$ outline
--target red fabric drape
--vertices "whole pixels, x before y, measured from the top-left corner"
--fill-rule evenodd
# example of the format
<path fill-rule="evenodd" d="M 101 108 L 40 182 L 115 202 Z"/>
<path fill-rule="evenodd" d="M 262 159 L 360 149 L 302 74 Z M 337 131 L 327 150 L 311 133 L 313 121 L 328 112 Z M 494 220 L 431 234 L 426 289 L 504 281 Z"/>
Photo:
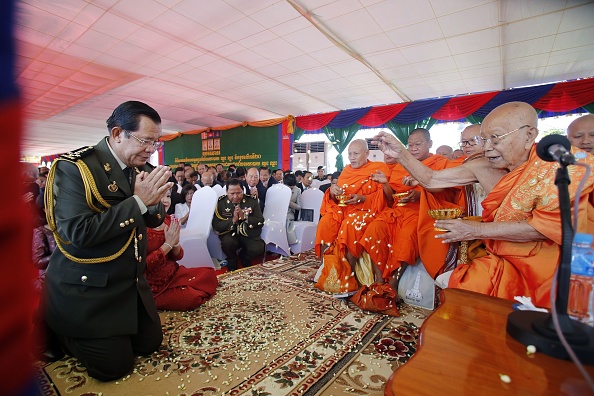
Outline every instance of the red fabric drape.
<path fill-rule="evenodd" d="M 397 104 L 382 106 L 374 107 L 364 116 L 357 121 L 357 123 L 363 126 L 372 127 L 378 126 L 384 124 L 392 119 L 404 109 L 409 103 L 401 103 Z"/>
<path fill-rule="evenodd" d="M 498 91 L 479 94 L 477 94 L 451 98 L 441 109 L 434 113 L 431 117 L 435 119 L 446 121 L 452 121 L 461 119 L 470 115 L 479 109 L 495 96 L 498 94 Z"/>
<path fill-rule="evenodd" d="M 310 115 L 297 117 L 295 118 L 296 126 L 304 130 L 309 131 L 320 129 L 325 126 L 340 113 L 337 110 L 336 112 L 317 114 Z"/>
<path fill-rule="evenodd" d="M 281 137 L 282 141 L 281 146 L 281 159 L 280 163 L 281 169 L 291 169 L 291 149 L 292 145 L 291 139 L 291 135 L 288 130 L 289 121 L 285 121 L 280 125 L 281 131 Z"/>
<path fill-rule="evenodd" d="M 561 83 L 557 84 L 545 95 L 532 105 L 534 108 L 552 112 L 560 112 L 572 110 L 594 102 L 594 79 L 586 79 Z"/>

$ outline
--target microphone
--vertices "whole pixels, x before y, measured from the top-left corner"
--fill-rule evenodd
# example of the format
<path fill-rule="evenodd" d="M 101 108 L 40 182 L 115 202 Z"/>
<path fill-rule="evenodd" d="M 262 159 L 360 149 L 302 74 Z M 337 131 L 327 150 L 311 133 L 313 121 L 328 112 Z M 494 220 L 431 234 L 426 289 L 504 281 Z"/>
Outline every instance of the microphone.
<path fill-rule="evenodd" d="M 570 153 L 571 146 L 570 141 L 564 136 L 553 134 L 555 135 L 549 135 L 545 137 L 538 143 L 536 148 L 537 154 L 542 160 L 549 162 L 558 162 L 562 165 L 565 166 L 576 163 L 575 157 Z"/>

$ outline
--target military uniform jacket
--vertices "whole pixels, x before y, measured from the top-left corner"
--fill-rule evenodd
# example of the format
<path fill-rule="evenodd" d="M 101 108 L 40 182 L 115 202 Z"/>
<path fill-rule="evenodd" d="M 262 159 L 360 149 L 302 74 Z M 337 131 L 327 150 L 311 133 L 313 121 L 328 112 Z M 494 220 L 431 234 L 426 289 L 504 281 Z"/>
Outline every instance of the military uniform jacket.
<path fill-rule="evenodd" d="M 53 253 L 46 274 L 44 300 L 47 323 L 59 334 L 82 338 L 101 338 L 117 335 L 135 334 L 137 330 L 137 314 L 139 297 L 153 320 L 159 322 L 159 318 L 149 285 L 144 276 L 147 239 L 146 226 L 155 227 L 161 224 L 166 216 L 162 203 L 149 207 L 143 216 L 133 194 L 133 189 L 108 147 L 106 138 L 97 145 L 65 154 L 54 166 L 53 182 L 46 198 L 53 198 L 53 214 L 57 235 L 64 242 Z M 86 192 L 84 179 L 92 178 L 103 203 L 92 194 Z M 75 161 L 83 161 L 88 170 L 84 178 Z M 147 164 L 136 171 L 150 171 L 155 167 Z"/>
<path fill-rule="evenodd" d="M 250 196 L 244 195 L 239 205 L 244 211 L 249 212 L 245 220 L 241 220 L 234 224 L 233 221 L 233 213 L 235 209 L 235 205 L 230 201 L 226 195 L 219 197 L 213 218 L 212 225 L 215 232 L 219 235 L 230 233 L 234 236 L 237 235 L 253 238 L 259 237 L 263 226 L 264 220 L 258 201 Z"/>

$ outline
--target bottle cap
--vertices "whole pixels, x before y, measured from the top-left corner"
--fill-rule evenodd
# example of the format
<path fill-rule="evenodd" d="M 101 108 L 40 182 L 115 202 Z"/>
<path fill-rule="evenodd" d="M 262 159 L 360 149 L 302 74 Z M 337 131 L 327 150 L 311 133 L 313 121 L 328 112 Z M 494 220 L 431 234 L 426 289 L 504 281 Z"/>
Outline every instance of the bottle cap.
<path fill-rule="evenodd" d="M 575 233 L 574 238 L 574 244 L 581 244 L 588 245 L 588 246 L 592 245 L 593 240 L 593 236 L 591 234 L 581 233 Z"/>

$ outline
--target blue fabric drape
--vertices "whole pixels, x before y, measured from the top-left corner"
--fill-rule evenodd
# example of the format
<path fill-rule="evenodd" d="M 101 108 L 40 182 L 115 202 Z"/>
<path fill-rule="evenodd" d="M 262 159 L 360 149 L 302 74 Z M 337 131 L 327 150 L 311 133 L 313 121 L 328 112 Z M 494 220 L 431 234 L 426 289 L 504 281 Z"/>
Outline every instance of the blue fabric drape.
<path fill-rule="evenodd" d="M 415 101 L 408 104 L 396 117 L 391 120 L 391 122 L 399 124 L 412 124 L 428 118 L 448 102 L 449 98 L 444 98 L 442 99 L 438 99 L 419 101 Z"/>
<path fill-rule="evenodd" d="M 530 103 L 534 103 L 551 90 L 556 84 L 548 84 L 542 86 L 518 88 L 500 92 L 482 107 L 472 114 L 475 116 L 484 117 L 495 108 L 500 105 L 508 102 L 517 101 Z"/>
<path fill-rule="evenodd" d="M 372 107 L 367 107 L 365 108 L 353 109 L 341 111 L 334 119 L 327 124 L 327 127 L 332 128 L 343 128 L 348 127 L 355 123 L 364 116 L 370 111 Z"/>

